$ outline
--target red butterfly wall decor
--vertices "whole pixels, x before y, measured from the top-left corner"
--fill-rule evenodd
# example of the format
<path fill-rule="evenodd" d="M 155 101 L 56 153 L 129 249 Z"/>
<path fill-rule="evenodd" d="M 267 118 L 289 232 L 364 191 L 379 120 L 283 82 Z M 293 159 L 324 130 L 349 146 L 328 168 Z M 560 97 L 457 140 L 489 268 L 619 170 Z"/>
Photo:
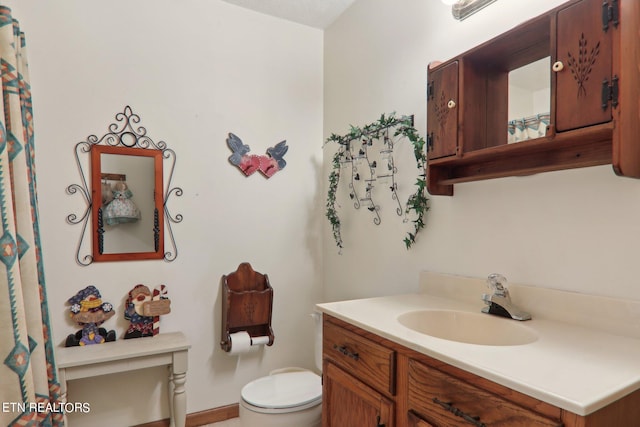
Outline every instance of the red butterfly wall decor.
<path fill-rule="evenodd" d="M 238 167 L 246 176 L 251 176 L 255 171 L 260 171 L 265 177 L 269 178 L 286 166 L 286 162 L 283 158 L 289 148 L 286 144 L 286 140 L 281 142 L 266 150 L 267 155 L 259 155 L 249 154 L 250 150 L 249 146 L 243 143 L 241 139 L 233 133 L 229 133 L 227 140 L 227 144 L 233 153 L 229 158 L 230 163 Z"/>

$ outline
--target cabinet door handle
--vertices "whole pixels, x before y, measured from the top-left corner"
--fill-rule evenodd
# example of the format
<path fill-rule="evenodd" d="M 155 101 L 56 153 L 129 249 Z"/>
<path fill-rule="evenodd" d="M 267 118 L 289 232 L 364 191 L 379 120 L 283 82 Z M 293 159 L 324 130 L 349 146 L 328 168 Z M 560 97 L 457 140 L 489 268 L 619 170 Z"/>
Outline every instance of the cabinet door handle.
<path fill-rule="evenodd" d="M 487 427 L 484 423 L 480 422 L 480 417 L 471 416 L 467 414 L 461 410 L 457 408 L 450 402 L 443 402 L 437 398 L 433 398 L 433 402 L 437 404 L 449 412 L 457 416 L 462 418 L 469 423 L 477 427 Z"/>
<path fill-rule="evenodd" d="M 553 64 L 552 68 L 554 72 L 559 72 L 563 70 L 564 68 L 564 63 L 563 65 L 562 61 L 558 61 Z"/>
<path fill-rule="evenodd" d="M 456 104 L 456 102 L 452 99 L 450 100 L 449 100 L 447 105 L 449 109 L 451 109 L 455 108 Z"/>
<path fill-rule="evenodd" d="M 359 358 L 359 354 L 350 350 L 345 346 L 339 346 L 336 344 L 334 344 L 333 348 L 343 354 L 357 361 Z"/>

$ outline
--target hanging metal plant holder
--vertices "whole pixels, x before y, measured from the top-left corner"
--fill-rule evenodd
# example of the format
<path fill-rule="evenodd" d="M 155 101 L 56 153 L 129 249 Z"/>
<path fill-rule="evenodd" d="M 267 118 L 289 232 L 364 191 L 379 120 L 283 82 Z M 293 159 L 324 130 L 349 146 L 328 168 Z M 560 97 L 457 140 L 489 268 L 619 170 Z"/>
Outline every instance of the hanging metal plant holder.
<path fill-rule="evenodd" d="M 341 234 L 341 223 L 338 213 L 337 192 L 342 170 L 347 174 L 349 194 L 356 210 L 363 206 L 370 210 L 375 225 L 380 225 L 382 221 L 376 190 L 390 190 L 396 213 L 399 217 L 403 217 L 403 222 L 412 222 L 412 228 L 403 241 L 408 250 L 414 243 L 418 232 L 425 226 L 424 219 L 428 206 L 424 168 L 426 164 L 426 155 L 424 151 L 425 142 L 414 127 L 413 116 L 396 117 L 393 113 L 389 115 L 382 115 L 378 121 L 360 128 L 353 126 L 348 134 L 340 136 L 332 134 L 325 143 L 338 143 L 339 147 L 333 158 L 326 204 L 326 216 L 331 225 L 335 242 L 341 253 L 343 246 Z M 398 194 L 397 174 L 398 170 L 394 155 L 394 139 L 406 139 L 412 143 L 418 173 L 415 192 L 409 196 L 404 207 Z"/>

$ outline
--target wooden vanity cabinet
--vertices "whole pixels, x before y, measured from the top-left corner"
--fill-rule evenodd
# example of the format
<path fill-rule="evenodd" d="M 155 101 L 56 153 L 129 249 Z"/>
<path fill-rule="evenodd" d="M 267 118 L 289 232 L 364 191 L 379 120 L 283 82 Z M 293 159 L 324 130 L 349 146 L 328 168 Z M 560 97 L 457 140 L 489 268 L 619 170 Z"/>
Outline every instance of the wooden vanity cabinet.
<path fill-rule="evenodd" d="M 328 320 L 324 315 L 323 330 L 323 427 L 332 427 L 358 426 L 367 427 L 393 427 L 395 419 L 395 369 L 396 355 L 395 351 L 381 344 L 379 338 L 351 326 L 336 319 Z"/>
<path fill-rule="evenodd" d="M 427 87 L 427 187 L 431 195 L 453 195 L 453 185 L 457 183 L 606 164 L 612 164 L 616 174 L 640 178 L 640 117 L 637 101 L 640 97 L 639 75 L 640 47 L 637 30 L 640 25 L 640 3 L 636 0 L 572 0 L 450 60 L 429 68 Z M 509 72 L 546 57 L 550 58 L 549 80 L 550 84 L 549 112 L 549 122 L 545 136 L 508 144 Z"/>
<path fill-rule="evenodd" d="M 589 427 L 636 426 L 640 417 L 640 391 L 636 391 L 587 416 L 580 416 L 493 382 L 410 349 L 328 315 L 323 314 L 323 404 L 322 427 L 461 427 L 465 426 L 508 427 Z"/>

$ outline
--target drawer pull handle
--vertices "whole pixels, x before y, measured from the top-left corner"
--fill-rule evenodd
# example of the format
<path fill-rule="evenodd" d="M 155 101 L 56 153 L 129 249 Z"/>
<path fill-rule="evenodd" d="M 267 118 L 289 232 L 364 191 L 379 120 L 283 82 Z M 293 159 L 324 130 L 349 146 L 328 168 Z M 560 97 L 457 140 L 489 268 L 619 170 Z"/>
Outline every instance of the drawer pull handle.
<path fill-rule="evenodd" d="M 441 406 L 442 408 L 455 415 L 462 418 L 469 423 L 477 427 L 487 427 L 484 423 L 480 422 L 480 417 L 474 417 L 467 414 L 462 411 L 454 406 L 453 406 L 451 402 L 443 402 L 437 398 L 433 398 L 433 402 Z"/>
<path fill-rule="evenodd" d="M 336 344 L 334 344 L 333 348 L 343 354 L 357 361 L 359 358 L 359 354 L 351 351 L 345 346 L 339 346 Z"/>

